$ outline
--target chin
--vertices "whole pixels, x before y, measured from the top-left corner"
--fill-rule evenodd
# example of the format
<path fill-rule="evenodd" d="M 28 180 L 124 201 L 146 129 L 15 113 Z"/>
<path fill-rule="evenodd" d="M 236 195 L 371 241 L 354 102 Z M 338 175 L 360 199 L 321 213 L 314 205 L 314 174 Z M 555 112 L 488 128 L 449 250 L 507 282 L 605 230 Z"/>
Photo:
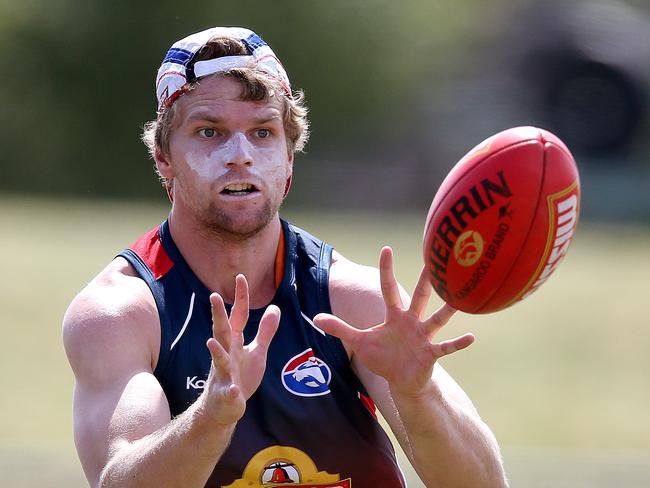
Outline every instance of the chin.
<path fill-rule="evenodd" d="M 234 240 L 244 240 L 254 236 L 267 227 L 272 221 L 279 209 L 279 205 L 275 206 L 267 204 L 253 212 L 226 212 L 219 208 L 213 209 L 202 219 L 201 226 L 210 234 L 223 239 Z"/>

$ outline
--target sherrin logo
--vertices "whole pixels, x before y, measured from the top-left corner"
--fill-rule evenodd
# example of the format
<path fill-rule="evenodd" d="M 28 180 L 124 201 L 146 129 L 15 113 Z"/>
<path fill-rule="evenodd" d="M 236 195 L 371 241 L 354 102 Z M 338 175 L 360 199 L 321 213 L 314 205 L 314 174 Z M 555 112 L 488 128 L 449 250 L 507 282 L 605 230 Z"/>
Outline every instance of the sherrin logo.
<path fill-rule="evenodd" d="M 329 385 L 331 378 L 331 371 L 328 365 L 323 361 L 315 356 L 312 349 L 309 348 L 290 359 L 283 368 L 281 375 L 282 383 L 287 390 L 295 395 L 308 397 L 324 395 L 330 393 Z"/>

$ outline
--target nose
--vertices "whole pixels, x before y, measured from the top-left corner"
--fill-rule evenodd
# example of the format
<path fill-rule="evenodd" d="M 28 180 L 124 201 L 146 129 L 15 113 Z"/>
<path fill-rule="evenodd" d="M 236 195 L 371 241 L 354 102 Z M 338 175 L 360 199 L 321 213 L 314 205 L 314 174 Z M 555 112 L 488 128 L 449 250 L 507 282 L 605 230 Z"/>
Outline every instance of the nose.
<path fill-rule="evenodd" d="M 225 148 L 224 162 L 227 167 L 243 166 L 251 166 L 253 163 L 253 150 L 252 146 L 244 134 L 240 133 L 234 133 L 225 143 Z"/>

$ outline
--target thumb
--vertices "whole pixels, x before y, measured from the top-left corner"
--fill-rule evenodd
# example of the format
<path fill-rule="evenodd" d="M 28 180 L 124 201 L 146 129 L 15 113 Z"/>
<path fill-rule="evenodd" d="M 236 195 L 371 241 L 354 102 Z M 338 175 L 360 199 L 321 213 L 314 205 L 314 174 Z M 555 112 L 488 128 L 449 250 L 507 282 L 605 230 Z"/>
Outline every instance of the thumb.
<path fill-rule="evenodd" d="M 325 313 L 320 313 L 314 317 L 313 321 L 316 326 L 325 332 L 341 339 L 349 344 L 354 343 L 360 334 L 359 330 L 351 326 L 341 319 L 333 315 Z"/>

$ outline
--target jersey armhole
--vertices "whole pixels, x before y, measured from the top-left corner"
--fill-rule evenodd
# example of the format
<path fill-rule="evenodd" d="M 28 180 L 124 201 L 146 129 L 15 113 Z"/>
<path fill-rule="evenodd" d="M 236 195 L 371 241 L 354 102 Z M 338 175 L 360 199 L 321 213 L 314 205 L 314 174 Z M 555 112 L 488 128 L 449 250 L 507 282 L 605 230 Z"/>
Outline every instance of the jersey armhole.
<path fill-rule="evenodd" d="M 330 269 L 332 262 L 333 247 L 329 244 L 323 243 L 321 247 L 316 273 L 318 290 L 318 305 L 320 311 L 332 314 L 332 309 L 330 300 L 329 285 L 329 281 Z M 329 350 L 339 364 L 344 365 L 352 374 L 351 363 L 344 346 L 342 340 L 334 336 L 326 335 L 326 343 Z"/>
<path fill-rule="evenodd" d="M 170 331 L 165 312 L 165 303 L 161 294 L 162 291 L 160 285 L 155 279 L 151 271 L 137 253 L 130 249 L 126 249 L 118 254 L 117 257 L 123 257 L 133 267 L 138 275 L 148 286 L 154 298 L 160 322 L 160 345 L 157 362 L 154 371 L 155 376 L 161 375 L 166 370 L 169 359 L 169 351 L 171 343 Z"/>

